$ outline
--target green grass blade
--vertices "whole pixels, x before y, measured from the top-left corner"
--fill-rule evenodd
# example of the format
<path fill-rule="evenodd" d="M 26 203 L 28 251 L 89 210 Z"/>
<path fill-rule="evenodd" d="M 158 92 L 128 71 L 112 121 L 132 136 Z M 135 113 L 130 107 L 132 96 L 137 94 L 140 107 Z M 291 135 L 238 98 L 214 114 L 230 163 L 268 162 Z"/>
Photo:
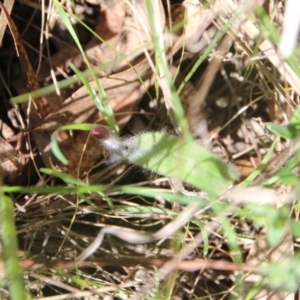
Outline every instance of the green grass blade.
<path fill-rule="evenodd" d="M 81 71 L 75 66 L 75 65 L 71 64 L 70 65 L 72 69 L 76 74 L 78 78 L 79 78 L 86 88 L 90 96 L 93 100 L 99 111 L 101 112 L 105 110 L 105 108 L 102 102 L 98 96 L 96 92 L 93 88 L 91 84 Z M 105 98 L 107 98 L 106 94 L 105 93 Z M 106 117 L 104 116 L 103 116 L 104 118 Z M 107 122 L 109 121 L 107 120 L 106 120 Z"/>
<path fill-rule="evenodd" d="M 45 174 L 59 178 L 65 182 L 65 183 L 73 185 L 86 186 L 88 186 L 88 184 L 70 175 L 63 172 L 58 171 L 51 169 L 45 168 L 41 168 L 40 171 L 41 172 Z"/>
<path fill-rule="evenodd" d="M 71 193 L 82 194 L 98 193 L 101 192 L 108 190 L 107 186 L 101 185 L 90 185 L 88 186 L 43 186 L 45 187 L 39 186 L 32 186 L 28 187 L 20 186 L 5 186 L 0 188 L 0 192 L 7 193 L 34 193 L 42 195 L 53 194 L 57 194 L 66 195 Z"/>
<path fill-rule="evenodd" d="M 189 127 L 181 101 L 173 85 L 173 81 L 168 63 L 166 57 L 164 40 L 160 26 L 160 22 L 157 21 L 154 15 L 153 6 L 152 1 L 148 0 L 146 2 L 153 39 L 154 49 L 155 47 L 156 62 L 161 68 L 162 74 L 159 75 L 165 77 L 170 87 L 171 91 L 174 108 L 174 112 L 176 120 L 184 135 L 184 137 L 188 143 L 192 142 L 192 137 L 190 132 Z"/>
<path fill-rule="evenodd" d="M 84 50 L 81 45 L 79 40 L 66 12 L 65 11 L 62 6 L 58 1 L 54 1 L 55 6 L 60 16 L 75 42 L 77 46 L 80 51 L 85 63 L 86 63 L 94 81 L 95 81 L 97 88 L 98 91 L 102 100 L 103 109 L 101 111 L 102 115 L 112 131 L 118 134 L 119 130 L 119 129 L 115 119 L 113 111 L 109 104 L 106 94 L 98 79 L 96 74 L 86 55 Z"/>
<path fill-rule="evenodd" d="M 64 130 L 92 130 L 95 126 L 94 124 L 82 123 L 80 124 L 71 124 L 63 126 L 62 126 L 56 130 L 54 132 L 51 136 L 51 148 L 53 152 L 53 153 L 59 161 L 61 161 L 63 164 L 68 165 L 68 161 L 61 151 L 58 144 L 57 137 L 60 132 Z"/>
<path fill-rule="evenodd" d="M 217 44 L 230 28 L 238 18 L 241 14 L 237 13 L 231 17 L 228 21 L 217 33 L 206 48 L 204 52 L 200 56 L 191 69 L 191 70 L 184 79 L 179 87 L 177 91 L 178 95 L 182 91 L 187 82 L 191 80 L 191 78 L 196 71 L 203 62 L 209 55 Z"/>
<path fill-rule="evenodd" d="M 21 300 L 26 299 L 26 291 L 24 287 L 24 284 L 22 271 L 19 265 L 17 236 L 16 232 L 14 216 L 14 209 L 12 200 L 9 196 L 2 195 L 0 201 L 0 209 L 1 237 L 3 245 L 3 251 L 5 259 L 6 269 L 7 276 L 10 294 L 10 299 L 15 300 Z"/>
<path fill-rule="evenodd" d="M 261 162 L 255 170 L 242 182 L 238 185 L 239 188 L 243 188 L 248 186 L 263 170 L 267 165 L 268 161 L 270 160 L 271 156 L 274 152 L 275 147 L 277 142 L 278 142 L 277 139 L 275 139 L 268 151 L 267 153 Z"/>

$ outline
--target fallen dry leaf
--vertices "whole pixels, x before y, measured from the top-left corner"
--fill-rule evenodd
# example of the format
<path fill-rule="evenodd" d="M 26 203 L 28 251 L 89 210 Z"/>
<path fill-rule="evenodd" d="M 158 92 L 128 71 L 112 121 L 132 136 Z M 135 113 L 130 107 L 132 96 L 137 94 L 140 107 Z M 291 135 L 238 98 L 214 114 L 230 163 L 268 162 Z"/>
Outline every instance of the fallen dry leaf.
<path fill-rule="evenodd" d="M 151 40 L 150 29 L 146 12 L 145 0 L 134 1 L 116 0 L 102 0 L 99 21 L 95 30 L 96 34 L 101 37 L 101 41 L 97 36 L 92 36 L 90 42 L 85 46 L 85 50 L 88 60 L 95 66 L 109 62 L 113 62 L 119 54 L 128 55 L 140 45 L 142 45 Z M 78 49 L 71 46 L 59 51 L 50 58 L 55 73 L 62 73 L 59 71 L 69 72 L 69 64 L 72 63 L 79 68 L 85 69 L 82 57 Z M 107 76 L 112 73 L 116 73 L 126 66 L 126 61 L 116 63 L 111 67 L 104 70 L 98 75 Z M 50 79 L 50 62 L 46 60 L 41 67 L 39 74 L 40 81 L 46 78 Z"/>
<path fill-rule="evenodd" d="M 172 48 L 177 50 L 183 47 L 187 51 L 191 53 L 199 53 L 209 44 L 211 39 L 217 32 L 217 28 L 213 27 L 209 28 L 213 22 L 213 20 L 215 15 L 219 14 L 220 9 L 219 5 L 214 5 L 214 8 L 208 9 L 201 4 L 196 0 L 188 0 L 181 3 L 172 5 L 171 10 L 171 20 L 172 26 L 183 26 L 174 32 L 175 37 L 175 42 Z"/>
<path fill-rule="evenodd" d="M 0 183 L 4 185 L 4 182 L 13 183 L 22 171 L 24 167 L 27 163 L 29 158 L 25 158 L 20 152 L 17 156 L 16 153 L 15 147 L 14 147 L 4 139 L 0 138 Z"/>

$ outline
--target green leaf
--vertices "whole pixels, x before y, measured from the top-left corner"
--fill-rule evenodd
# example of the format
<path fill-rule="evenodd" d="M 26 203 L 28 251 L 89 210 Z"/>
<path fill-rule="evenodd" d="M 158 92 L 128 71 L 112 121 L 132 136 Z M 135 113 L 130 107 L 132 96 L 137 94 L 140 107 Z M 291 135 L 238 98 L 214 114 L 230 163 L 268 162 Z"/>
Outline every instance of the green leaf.
<path fill-rule="evenodd" d="M 275 247 L 276 246 L 281 242 L 285 234 L 285 228 L 289 221 L 289 208 L 285 206 L 273 211 L 275 212 L 271 215 L 270 215 L 268 219 L 266 219 L 267 229 L 267 238 L 270 245 Z"/>
<path fill-rule="evenodd" d="M 292 233 L 294 238 L 300 238 L 300 221 L 298 220 L 291 220 L 291 227 Z M 294 208 L 298 213 L 300 210 L 300 204 L 296 204 L 294 207 Z"/>
<path fill-rule="evenodd" d="M 296 137 L 297 135 L 297 129 L 295 125 L 294 124 L 290 124 L 286 126 L 282 126 L 274 123 L 269 122 L 265 123 L 265 124 L 268 130 L 280 137 L 286 139 L 292 139 Z"/>
<path fill-rule="evenodd" d="M 291 172 L 292 171 L 285 168 L 281 170 L 276 174 L 283 183 L 289 185 L 295 186 L 299 184 L 299 178 Z"/>
<path fill-rule="evenodd" d="M 235 180 L 238 178 L 237 172 L 228 167 L 226 163 L 206 149 L 194 143 L 187 144 L 181 139 L 176 136 L 155 132 L 141 134 L 128 139 L 124 143 L 124 147 L 123 154 L 130 162 L 142 167 L 148 169 L 161 175 L 174 177 L 191 184 L 207 192 L 213 196 L 217 196 Z"/>
<path fill-rule="evenodd" d="M 275 247 L 276 246 L 277 246 L 284 236 L 284 228 L 281 226 L 276 226 L 276 224 L 271 224 L 267 229 L 267 239 L 270 245 Z"/>
<path fill-rule="evenodd" d="M 274 262 L 266 264 L 263 264 L 260 268 L 259 272 L 264 275 L 268 279 L 268 283 L 272 289 L 277 289 L 281 288 L 287 291 L 294 292 L 298 290 L 299 284 L 299 277 L 300 273 L 299 271 L 300 263 L 299 259 L 295 259 L 295 257 L 289 257 L 279 262 Z"/>
<path fill-rule="evenodd" d="M 291 123 L 299 126 L 300 124 L 300 108 L 298 107 L 295 111 L 291 119 Z"/>
<path fill-rule="evenodd" d="M 208 254 L 209 250 L 209 236 L 204 224 L 199 220 L 195 218 L 191 221 L 195 223 L 196 223 L 200 230 L 203 237 L 203 255 L 205 258 Z"/>
<path fill-rule="evenodd" d="M 266 126 L 268 130 L 269 130 L 280 137 L 286 139 L 293 139 L 299 135 L 300 129 L 300 108 L 297 108 L 292 117 L 291 120 L 290 124 L 283 126 L 269 122 L 265 123 Z"/>

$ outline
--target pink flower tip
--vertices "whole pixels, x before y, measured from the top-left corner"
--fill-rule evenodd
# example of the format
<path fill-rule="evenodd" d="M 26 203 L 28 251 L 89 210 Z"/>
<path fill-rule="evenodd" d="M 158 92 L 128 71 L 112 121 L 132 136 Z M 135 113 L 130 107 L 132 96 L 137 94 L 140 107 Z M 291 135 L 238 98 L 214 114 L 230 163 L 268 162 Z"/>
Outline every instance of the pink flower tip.
<path fill-rule="evenodd" d="M 103 126 L 99 126 L 95 127 L 92 131 L 92 133 L 96 138 L 101 139 L 106 139 L 110 136 L 110 132 Z"/>

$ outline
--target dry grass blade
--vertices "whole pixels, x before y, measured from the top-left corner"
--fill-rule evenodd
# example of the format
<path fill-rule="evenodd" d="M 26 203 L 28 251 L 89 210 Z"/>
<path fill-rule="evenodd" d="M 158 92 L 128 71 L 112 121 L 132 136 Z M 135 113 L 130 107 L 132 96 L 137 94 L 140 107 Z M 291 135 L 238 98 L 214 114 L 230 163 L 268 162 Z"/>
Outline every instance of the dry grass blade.
<path fill-rule="evenodd" d="M 300 26 L 300 17 L 298 11 L 299 7 L 298 6 L 298 2 L 294 0 L 289 0 L 286 5 L 286 9 L 284 17 L 283 26 L 280 43 L 279 42 L 278 50 L 279 54 L 284 58 L 286 58 L 290 57 L 293 52 L 297 42 L 297 38 L 299 34 Z"/>
<path fill-rule="evenodd" d="M 97 237 L 89 247 L 83 251 L 83 252 L 78 258 L 78 263 L 84 260 L 93 254 L 100 246 L 102 242 L 105 235 L 110 234 L 116 236 L 121 239 L 129 243 L 135 244 L 139 244 L 152 243 L 156 241 L 162 240 L 162 241 L 169 237 L 186 223 L 190 221 L 192 217 L 199 211 L 199 205 L 191 204 L 181 212 L 177 218 L 155 233 L 151 234 L 144 232 L 136 231 L 127 229 L 108 227 L 101 229 Z"/>
<path fill-rule="evenodd" d="M 2 44 L 2 42 L 5 31 L 7 24 L 7 20 L 5 15 L 4 13 L 0 15 L 0 47 Z M 14 0 L 5 0 L 3 3 L 3 5 L 6 9 L 8 15 L 10 15 L 11 14 L 14 3 Z"/>

